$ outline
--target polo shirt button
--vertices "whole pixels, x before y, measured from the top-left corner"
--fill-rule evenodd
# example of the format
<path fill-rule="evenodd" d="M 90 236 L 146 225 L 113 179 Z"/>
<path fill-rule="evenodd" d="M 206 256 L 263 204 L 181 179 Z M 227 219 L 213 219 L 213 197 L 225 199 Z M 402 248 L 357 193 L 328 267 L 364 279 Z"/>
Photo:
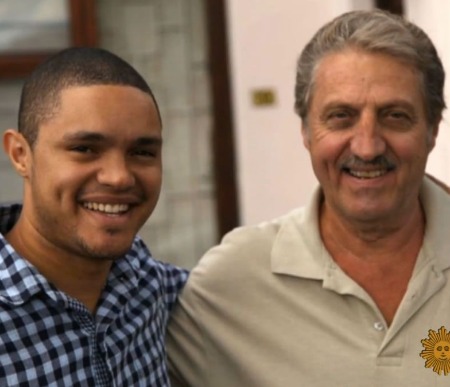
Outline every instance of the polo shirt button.
<path fill-rule="evenodd" d="M 376 322 L 375 322 L 373 326 L 375 330 L 379 331 L 383 331 L 385 328 L 383 323 L 378 321 Z"/>

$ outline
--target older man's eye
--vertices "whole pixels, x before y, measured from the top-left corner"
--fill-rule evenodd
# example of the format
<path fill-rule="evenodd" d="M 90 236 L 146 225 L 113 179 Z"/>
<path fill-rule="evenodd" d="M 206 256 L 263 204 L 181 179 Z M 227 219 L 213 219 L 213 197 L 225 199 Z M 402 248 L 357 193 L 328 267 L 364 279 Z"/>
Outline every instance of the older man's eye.
<path fill-rule="evenodd" d="M 347 110 L 337 110 L 329 113 L 326 117 L 326 121 L 327 125 L 333 129 L 340 129 L 349 127 L 353 122 L 354 118 L 355 115 L 351 112 Z"/>
<path fill-rule="evenodd" d="M 93 151 L 94 150 L 90 147 L 85 145 L 77 145 L 79 146 L 74 146 L 70 148 L 71 151 L 79 153 L 92 153 Z"/>
<path fill-rule="evenodd" d="M 343 119 L 348 118 L 349 116 L 348 112 L 338 111 L 340 112 L 335 112 L 331 114 L 330 113 L 330 118 Z"/>
<path fill-rule="evenodd" d="M 407 129 L 414 125 L 416 120 L 414 116 L 413 116 L 407 112 L 400 110 L 387 110 L 382 116 L 382 120 L 384 124 L 390 127 L 400 129 Z"/>
<path fill-rule="evenodd" d="M 387 117 L 395 119 L 409 119 L 409 117 L 406 113 L 399 111 L 391 111 L 393 112 L 389 112 L 389 115 L 388 113 Z"/>

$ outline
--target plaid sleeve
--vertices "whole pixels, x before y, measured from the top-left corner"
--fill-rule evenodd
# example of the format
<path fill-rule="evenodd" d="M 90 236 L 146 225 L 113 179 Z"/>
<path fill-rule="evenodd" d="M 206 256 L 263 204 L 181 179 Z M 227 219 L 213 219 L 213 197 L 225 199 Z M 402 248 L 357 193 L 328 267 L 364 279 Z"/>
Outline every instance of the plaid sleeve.
<path fill-rule="evenodd" d="M 186 270 L 166 263 L 162 263 L 162 265 L 164 272 L 165 291 L 166 303 L 169 311 L 171 311 L 177 300 L 179 294 L 185 285 L 188 278 L 189 272 Z"/>

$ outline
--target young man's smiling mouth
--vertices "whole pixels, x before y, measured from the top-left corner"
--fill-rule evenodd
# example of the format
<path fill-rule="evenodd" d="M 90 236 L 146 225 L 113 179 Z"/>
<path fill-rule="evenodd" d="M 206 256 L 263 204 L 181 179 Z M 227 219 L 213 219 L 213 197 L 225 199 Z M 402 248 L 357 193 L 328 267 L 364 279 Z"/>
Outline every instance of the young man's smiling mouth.
<path fill-rule="evenodd" d="M 83 202 L 83 207 L 89 210 L 103 213 L 111 215 L 119 215 L 128 212 L 131 207 L 129 204 L 113 204 L 109 203 L 89 202 Z"/>

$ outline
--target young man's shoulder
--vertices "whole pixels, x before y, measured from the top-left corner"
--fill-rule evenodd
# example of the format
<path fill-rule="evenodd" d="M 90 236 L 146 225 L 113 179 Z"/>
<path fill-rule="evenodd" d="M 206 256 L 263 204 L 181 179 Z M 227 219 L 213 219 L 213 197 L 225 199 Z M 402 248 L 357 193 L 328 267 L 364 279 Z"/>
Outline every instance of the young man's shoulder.
<path fill-rule="evenodd" d="M 169 263 L 161 261 L 153 257 L 145 242 L 138 236 L 136 236 L 131 247 L 130 254 L 136 258 L 131 260 L 132 265 L 137 265 L 140 272 L 141 285 L 149 290 L 157 288 L 166 295 L 168 304 L 172 307 L 187 280 L 189 275 L 189 271 L 185 269 Z"/>

